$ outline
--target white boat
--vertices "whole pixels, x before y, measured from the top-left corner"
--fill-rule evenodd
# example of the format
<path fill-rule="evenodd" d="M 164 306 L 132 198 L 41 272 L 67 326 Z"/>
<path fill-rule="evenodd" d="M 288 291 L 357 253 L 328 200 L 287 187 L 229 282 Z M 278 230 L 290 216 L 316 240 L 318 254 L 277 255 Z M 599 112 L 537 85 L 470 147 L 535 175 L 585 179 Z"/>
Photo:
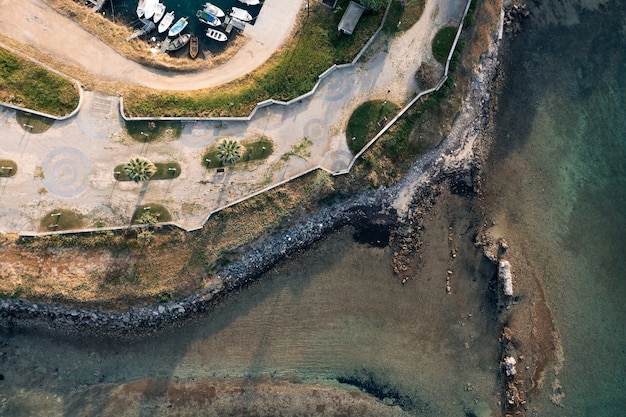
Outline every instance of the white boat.
<path fill-rule="evenodd" d="M 162 19 L 165 13 L 166 8 L 165 4 L 158 2 L 154 13 L 153 20 L 156 24 L 157 23 Z"/>
<path fill-rule="evenodd" d="M 198 10 L 196 15 L 200 21 L 211 26 L 212 26 L 216 27 L 221 25 L 222 23 L 220 19 L 204 10 Z"/>
<path fill-rule="evenodd" d="M 155 13 L 158 0 L 145 0 L 144 11 L 144 17 L 147 19 L 151 19 Z"/>
<path fill-rule="evenodd" d="M 230 16 L 235 18 L 241 21 L 248 22 L 252 20 L 253 19 L 251 15 L 245 10 L 237 7 L 232 7 L 230 14 Z"/>
<path fill-rule="evenodd" d="M 174 20 L 174 11 L 170 11 L 169 13 L 165 14 L 158 26 L 158 32 L 161 33 L 165 32 L 170 26 Z"/>
<path fill-rule="evenodd" d="M 204 11 L 218 18 L 221 18 L 225 16 L 225 14 L 223 10 L 217 6 L 209 2 L 206 2 L 204 6 Z"/>
<path fill-rule="evenodd" d="M 139 0 L 138 3 L 138 5 L 136 11 L 139 18 L 142 18 L 144 15 L 145 0 Z"/>
<path fill-rule="evenodd" d="M 222 32 L 212 28 L 208 28 L 206 34 L 207 37 L 214 40 L 223 42 L 227 40 L 227 36 Z"/>
<path fill-rule="evenodd" d="M 260 4 L 260 0 L 240 0 L 238 1 L 249 6 L 255 6 Z"/>
<path fill-rule="evenodd" d="M 171 27 L 168 33 L 168 36 L 172 37 L 177 35 L 187 26 L 188 22 L 187 18 L 186 17 L 182 17 Z"/>

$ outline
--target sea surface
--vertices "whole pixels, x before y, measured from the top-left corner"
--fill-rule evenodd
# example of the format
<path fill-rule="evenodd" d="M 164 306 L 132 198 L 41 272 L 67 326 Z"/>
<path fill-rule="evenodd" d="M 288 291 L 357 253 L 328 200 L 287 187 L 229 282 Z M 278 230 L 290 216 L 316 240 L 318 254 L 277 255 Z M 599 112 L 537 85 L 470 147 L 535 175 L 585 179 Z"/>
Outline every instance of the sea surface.
<path fill-rule="evenodd" d="M 505 81 L 499 105 L 496 147 L 491 159 L 488 181 L 497 198 L 491 210 L 496 213 L 497 223 L 506 229 L 536 267 L 561 340 L 563 362 L 557 365 L 557 374 L 547 379 L 545 392 L 558 395 L 532 404 L 541 416 L 624 416 L 626 411 L 626 263 L 623 258 L 626 253 L 626 6 L 623 1 L 568 1 L 546 0 L 538 3 L 524 29 L 506 48 Z M 552 402 L 562 403 L 563 408 L 554 406 Z"/>
<path fill-rule="evenodd" d="M 31 331 L 2 331 L 0 335 L 0 415 L 10 417 L 96 415 L 101 396 L 75 398 L 89 387 L 104 383 L 117 384 L 152 377 L 180 380 L 260 376 L 297 378 L 309 383 L 359 379 L 373 381 L 380 391 L 403 393 L 405 409 L 415 416 L 499 416 L 499 344 L 490 281 L 493 271 L 471 242 L 475 219 L 464 198 L 452 196 L 436 205 L 426 222 L 423 266 L 405 286 L 392 274 L 390 248 L 373 247 L 355 242 L 352 229 L 343 229 L 296 259 L 286 260 L 255 284 L 226 299 L 214 312 L 207 316 L 141 340 L 129 341 L 58 336 Z M 505 42 L 503 68 L 506 74 L 496 118 L 496 143 L 484 178 L 494 198 L 487 209 L 506 232 L 510 242 L 522 249 L 538 271 L 560 338 L 562 354 L 547 381 L 560 386 L 557 406 L 549 385 L 530 404 L 528 416 L 621 416 L 626 408 L 626 264 L 623 259 L 626 249 L 626 9 L 621 1 L 593 2 L 545 0 L 534 6 L 521 34 Z M 447 270 L 451 270 L 451 294 L 446 293 Z M 145 415 L 140 400 L 135 415 Z M 458 251 L 455 259 L 450 258 L 451 244 Z"/>

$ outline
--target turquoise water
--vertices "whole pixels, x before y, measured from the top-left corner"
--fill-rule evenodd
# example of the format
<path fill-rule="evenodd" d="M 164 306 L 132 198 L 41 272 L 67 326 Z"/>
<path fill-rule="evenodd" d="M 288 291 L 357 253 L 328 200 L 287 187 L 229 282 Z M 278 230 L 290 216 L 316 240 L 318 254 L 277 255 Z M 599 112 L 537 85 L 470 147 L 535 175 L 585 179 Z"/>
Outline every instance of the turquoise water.
<path fill-rule="evenodd" d="M 70 338 L 14 331 L 0 333 L 0 415 L 9 417 L 96 415 L 111 385 L 104 386 L 97 396 L 87 389 L 108 383 L 114 385 L 155 376 L 175 381 L 234 376 L 295 376 L 307 382 L 371 376 L 380 387 L 401 391 L 413 416 L 499 415 L 498 343 L 488 284 L 490 271 L 471 242 L 472 218 L 463 200 L 437 206 L 427 223 L 423 256 L 428 262 L 407 285 L 401 286 L 390 270 L 390 249 L 354 244 L 350 230 L 341 231 L 299 258 L 283 264 L 264 277 L 263 281 L 229 298 L 209 316 L 143 340 L 132 342 Z M 596 7 L 545 0 L 515 40 L 506 44 L 505 69 L 507 75 L 496 119 L 496 144 L 485 179 L 493 197 L 489 208 L 512 245 L 523 250 L 538 272 L 561 340 L 562 356 L 546 377 L 543 391 L 530 402 L 528 416 L 621 416 L 626 408 L 626 303 L 625 238 L 626 231 L 626 56 L 625 10 L 618 0 Z M 458 256 L 451 264 L 448 227 L 453 227 Z M 452 295 L 445 292 L 445 276 L 452 267 Z M 140 406 L 125 415 L 143 415 Z"/>
<path fill-rule="evenodd" d="M 606 2 L 602 5 L 573 2 L 544 1 L 533 15 L 524 32 L 513 41 L 507 57 L 506 82 L 499 108 L 497 144 L 489 177 L 498 201 L 493 208 L 499 220 L 530 257 L 537 267 L 561 340 L 563 352 L 562 362 L 546 382 L 546 396 L 534 402 L 538 415 L 611 416 L 626 415 L 626 397 L 626 266 L 623 257 L 626 252 L 626 77 L 626 9 L 621 1 Z M 565 394 L 562 398 L 548 397 L 553 387 Z M 561 402 L 563 408 L 556 407 L 552 402 Z"/>

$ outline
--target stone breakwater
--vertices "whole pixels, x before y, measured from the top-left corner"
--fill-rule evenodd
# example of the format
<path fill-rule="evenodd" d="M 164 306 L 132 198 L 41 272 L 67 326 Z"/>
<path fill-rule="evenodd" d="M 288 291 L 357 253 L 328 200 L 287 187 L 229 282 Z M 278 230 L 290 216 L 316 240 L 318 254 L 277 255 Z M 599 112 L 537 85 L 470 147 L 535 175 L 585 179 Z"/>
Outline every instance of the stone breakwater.
<path fill-rule="evenodd" d="M 266 240 L 261 246 L 246 253 L 237 261 L 225 267 L 217 276 L 217 282 L 186 298 L 168 303 L 130 309 L 122 312 L 93 311 L 56 304 L 32 303 L 17 299 L 0 300 L 0 326 L 37 327 L 56 329 L 69 332 L 84 331 L 121 336 L 153 332 L 161 327 L 207 311 L 222 297 L 256 279 L 282 259 L 299 253 L 344 226 L 366 227 L 370 224 L 391 226 L 410 222 L 415 209 L 424 203 L 420 200 L 428 189 L 449 179 L 477 182 L 476 174 L 485 144 L 481 139 L 489 123 L 489 94 L 495 77 L 497 62 L 497 40 L 493 38 L 492 47 L 482 57 L 471 81 L 469 93 L 450 133 L 439 148 L 425 155 L 415 162 L 408 174 L 395 186 L 362 193 L 348 200 L 322 210 L 280 234 Z"/>

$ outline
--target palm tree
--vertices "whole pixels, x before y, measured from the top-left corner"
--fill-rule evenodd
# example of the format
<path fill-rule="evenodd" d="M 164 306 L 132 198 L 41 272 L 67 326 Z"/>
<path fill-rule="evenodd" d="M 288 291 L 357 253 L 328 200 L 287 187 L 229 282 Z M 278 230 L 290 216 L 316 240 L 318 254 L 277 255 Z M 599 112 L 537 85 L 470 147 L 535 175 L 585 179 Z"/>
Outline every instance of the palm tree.
<path fill-rule="evenodd" d="M 145 158 L 141 157 L 134 157 L 124 166 L 124 170 L 130 179 L 135 182 L 146 181 L 150 179 L 154 175 L 156 171 L 156 166 L 152 162 Z"/>
<path fill-rule="evenodd" d="M 217 156 L 220 161 L 225 164 L 235 164 L 241 157 L 241 145 L 237 141 L 233 140 L 225 140 L 219 144 L 217 152 Z"/>

